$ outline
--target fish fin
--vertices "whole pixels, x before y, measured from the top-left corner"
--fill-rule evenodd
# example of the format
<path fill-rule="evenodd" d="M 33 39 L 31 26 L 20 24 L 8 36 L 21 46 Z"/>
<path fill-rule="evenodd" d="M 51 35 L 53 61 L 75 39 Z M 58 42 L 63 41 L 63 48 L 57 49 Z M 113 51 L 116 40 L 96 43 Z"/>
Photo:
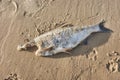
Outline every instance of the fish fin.
<path fill-rule="evenodd" d="M 39 48 L 35 53 L 36 56 L 41 56 L 41 52 L 40 54 L 41 50 Z"/>
<path fill-rule="evenodd" d="M 66 51 L 63 52 L 70 55 L 73 53 Z"/>
<path fill-rule="evenodd" d="M 72 48 L 65 48 L 63 52 L 68 54 L 71 55 L 71 52 L 68 52 L 72 50 Z"/>
<path fill-rule="evenodd" d="M 113 32 L 113 31 L 109 29 L 104 27 L 104 25 L 106 21 L 104 20 L 102 20 L 99 24 L 100 32 Z"/>
<path fill-rule="evenodd" d="M 88 43 L 88 38 L 86 38 L 83 42 L 84 45 L 87 45 Z"/>
<path fill-rule="evenodd" d="M 73 49 L 71 48 L 64 48 L 64 51 L 71 51 Z"/>
<path fill-rule="evenodd" d="M 53 46 L 49 46 L 49 47 L 44 48 L 41 50 L 47 51 L 48 50 L 52 50 Z"/>

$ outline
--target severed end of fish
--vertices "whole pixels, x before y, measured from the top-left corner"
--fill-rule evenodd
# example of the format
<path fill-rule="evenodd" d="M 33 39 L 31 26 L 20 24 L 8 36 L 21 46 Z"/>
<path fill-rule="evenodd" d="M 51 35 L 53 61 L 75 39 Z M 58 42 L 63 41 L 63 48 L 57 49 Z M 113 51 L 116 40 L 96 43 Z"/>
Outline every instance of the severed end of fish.
<path fill-rule="evenodd" d="M 22 45 L 18 45 L 17 48 L 18 51 L 26 50 L 26 47 Z"/>

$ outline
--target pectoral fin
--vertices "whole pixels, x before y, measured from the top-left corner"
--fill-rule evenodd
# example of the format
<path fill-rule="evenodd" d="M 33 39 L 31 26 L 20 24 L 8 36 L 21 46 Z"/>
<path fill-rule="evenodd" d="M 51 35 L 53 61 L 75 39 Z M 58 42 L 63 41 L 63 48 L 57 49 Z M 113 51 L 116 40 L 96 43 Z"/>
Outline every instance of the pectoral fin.
<path fill-rule="evenodd" d="M 66 51 L 63 52 L 70 55 L 73 53 Z"/>
<path fill-rule="evenodd" d="M 73 53 L 70 52 L 68 52 L 72 50 L 72 48 L 65 48 L 63 52 L 68 54 L 71 55 Z"/>
<path fill-rule="evenodd" d="M 49 46 L 49 47 L 44 48 L 41 50 L 47 51 L 48 50 L 52 50 L 53 46 Z"/>
<path fill-rule="evenodd" d="M 84 40 L 83 43 L 85 45 L 89 44 L 88 43 L 88 38 Z"/>

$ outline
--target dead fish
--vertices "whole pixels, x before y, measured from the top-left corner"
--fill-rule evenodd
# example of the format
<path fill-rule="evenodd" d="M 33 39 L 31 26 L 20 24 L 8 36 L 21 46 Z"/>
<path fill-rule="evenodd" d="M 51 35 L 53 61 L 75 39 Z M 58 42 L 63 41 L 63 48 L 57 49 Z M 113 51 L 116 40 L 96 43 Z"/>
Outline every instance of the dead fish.
<path fill-rule="evenodd" d="M 31 41 L 26 43 L 23 45 L 18 45 L 17 50 L 26 50 L 30 47 L 37 46 L 38 48 L 38 49 L 35 54 L 37 56 L 48 56 L 55 55 L 55 54 L 63 52 L 66 53 L 70 54 L 70 52 L 68 52 L 77 46 L 82 42 L 89 36 L 92 34 L 90 33 L 97 32 L 105 32 L 110 31 L 110 30 L 104 27 L 104 22 L 106 21 L 103 21 L 98 24 L 84 28 L 81 29 L 79 26 L 74 26 L 70 27 L 70 26 L 58 28 L 56 29 L 41 35 L 35 38 Z"/>

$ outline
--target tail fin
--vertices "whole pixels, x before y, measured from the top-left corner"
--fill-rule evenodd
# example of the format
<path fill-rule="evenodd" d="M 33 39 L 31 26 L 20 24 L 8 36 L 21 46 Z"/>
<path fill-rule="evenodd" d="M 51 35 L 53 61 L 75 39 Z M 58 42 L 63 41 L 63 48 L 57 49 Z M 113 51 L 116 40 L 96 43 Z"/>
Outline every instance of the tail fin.
<path fill-rule="evenodd" d="M 103 32 L 113 32 L 113 31 L 109 29 L 104 27 L 105 20 L 103 20 L 99 23 L 99 27 L 102 33 Z"/>

